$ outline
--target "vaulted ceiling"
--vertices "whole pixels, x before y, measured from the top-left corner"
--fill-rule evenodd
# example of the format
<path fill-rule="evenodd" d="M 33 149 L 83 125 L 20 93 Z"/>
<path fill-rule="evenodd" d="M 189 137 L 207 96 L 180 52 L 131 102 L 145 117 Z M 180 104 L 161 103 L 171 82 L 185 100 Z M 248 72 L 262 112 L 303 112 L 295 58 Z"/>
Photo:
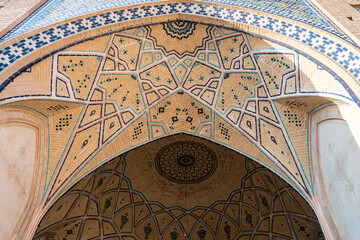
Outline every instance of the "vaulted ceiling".
<path fill-rule="evenodd" d="M 194 134 L 228 146 L 267 166 L 285 179 L 303 194 L 311 198 L 312 180 L 310 176 L 307 129 L 309 112 L 321 105 L 330 104 L 335 100 L 332 96 L 340 96 L 343 100 L 352 99 L 351 95 L 329 69 L 294 51 L 272 42 L 241 32 L 210 25 L 178 20 L 154 25 L 147 25 L 97 37 L 69 47 L 28 68 L 1 92 L 2 100 L 11 101 L 6 106 L 32 109 L 49 119 L 49 162 L 46 168 L 45 193 L 47 202 L 56 198 L 82 176 L 114 156 L 134 147 L 164 136 L 182 132 Z"/>
<path fill-rule="evenodd" d="M 56 202 L 41 221 L 34 239 L 60 239 L 64 240 L 87 239 L 168 239 L 174 240 L 187 239 L 278 239 L 322 239 L 323 235 L 314 212 L 305 200 L 291 187 L 271 171 L 238 153 L 220 145 L 190 135 L 178 134 L 158 140 L 135 149 L 110 161 L 82 179 Z"/>
<path fill-rule="evenodd" d="M 172 232 L 163 230 L 176 222 L 179 236 L 199 236 L 198 223 L 204 223 L 208 236 L 219 237 L 222 233 L 231 238 L 241 235 L 244 222 L 229 221 L 227 226 L 221 217 L 212 225 L 204 220 L 205 215 L 189 214 L 188 209 L 200 209 L 226 215 L 226 208 L 214 210 L 215 202 L 228 206 L 235 192 L 244 195 L 245 179 L 254 180 L 248 166 L 266 172 L 279 183 L 274 191 L 266 187 L 272 202 L 282 191 L 280 185 L 284 187 L 295 205 L 304 209 L 296 212 L 310 226 L 301 228 L 311 229 L 311 236 L 317 236 L 318 223 L 315 216 L 305 209 L 309 207 L 300 195 L 312 205 L 315 197 L 310 160 L 310 132 L 309 128 L 311 113 L 324 106 L 336 103 L 359 104 L 359 61 L 357 45 L 310 4 L 294 0 L 283 6 L 274 3 L 266 7 L 256 1 L 230 2 L 234 6 L 215 5 L 211 3 L 168 1 L 163 4 L 149 2 L 143 6 L 109 6 L 103 9 L 90 8 L 85 17 L 78 7 L 73 20 L 61 15 L 55 1 L 49 1 L 42 13 L 31 17 L 2 40 L 0 54 L 0 92 L 1 110 L 35 115 L 38 120 L 34 125 L 46 133 L 38 135 L 44 151 L 35 174 L 41 186 L 36 194 L 42 215 L 53 205 L 71 199 L 60 213 L 51 208 L 37 232 L 40 239 L 49 231 L 62 231 L 71 225 L 73 234 L 76 226 L 80 237 L 85 225 L 101 224 L 93 234 L 105 234 L 105 224 L 118 234 L 121 227 L 115 219 L 120 210 L 113 210 L 103 224 L 103 203 L 108 197 L 106 188 L 92 199 L 97 204 L 98 212 L 90 222 L 81 216 L 87 215 L 95 186 L 85 189 L 88 180 L 95 181 L 102 174 L 113 176 L 130 185 L 127 189 L 112 190 L 113 201 L 123 190 L 131 196 L 136 191 L 150 213 L 144 217 L 146 224 L 153 224 L 148 236 L 143 231 L 143 225 L 132 216 L 131 235 L 147 237 L 156 233 L 162 237 Z M 173 145 L 169 136 L 193 139 L 189 135 L 204 138 L 201 152 L 221 148 L 216 143 L 236 151 L 224 150 L 243 160 L 238 169 L 239 181 L 221 184 L 234 184 L 221 191 L 220 181 L 214 190 L 203 185 L 226 165 L 231 174 L 230 160 L 228 156 L 221 158 L 229 160 L 225 165 L 211 164 L 197 169 L 195 175 L 174 175 L 173 167 L 179 171 L 203 155 L 187 155 L 180 161 L 152 164 L 139 168 L 105 170 L 102 166 L 115 157 L 128 152 L 111 163 L 131 165 L 127 158 L 134 154 L 140 159 L 155 152 L 165 154 L 159 147 L 149 147 L 149 152 L 139 150 L 162 143 L 168 145 L 169 152 L 185 151 L 180 143 Z M 257 221 L 245 235 L 255 231 L 251 238 L 261 239 L 273 234 L 274 226 L 280 225 L 272 217 L 275 210 L 269 207 L 267 215 L 260 211 L 262 198 L 253 193 L 257 210 L 251 218 Z M 213 193 L 205 198 L 193 189 L 193 198 L 186 197 L 181 203 L 175 190 L 153 197 L 157 191 L 146 184 L 157 174 L 160 182 L 180 186 L 187 186 L 187 181 Z M 296 238 L 298 230 L 283 204 L 282 218 L 288 219 L 281 236 L 285 239 Z M 154 222 L 157 217 L 149 205 L 158 201 L 162 214 L 169 215 L 164 226 Z M 196 219 L 193 225 L 185 227 L 180 218 L 190 215 Z M 78 201 L 87 201 L 86 208 L 73 212 Z M 267 230 L 261 236 L 259 228 L 263 220 L 269 223 Z M 168 212 L 177 205 L 184 212 L 177 216 Z M 49 25 L 39 28 L 43 18 L 50 15 Z M 127 210 L 135 211 L 137 203 L 131 200 Z M 246 221 L 247 213 L 239 212 L 238 218 Z M 243 199 L 234 204 L 241 208 Z M 145 161 L 156 161 L 154 156 Z M 72 187 L 83 184 L 84 188 Z M 141 146 L 150 142 L 154 145 Z M 209 152 L 208 159 L 214 158 Z"/>

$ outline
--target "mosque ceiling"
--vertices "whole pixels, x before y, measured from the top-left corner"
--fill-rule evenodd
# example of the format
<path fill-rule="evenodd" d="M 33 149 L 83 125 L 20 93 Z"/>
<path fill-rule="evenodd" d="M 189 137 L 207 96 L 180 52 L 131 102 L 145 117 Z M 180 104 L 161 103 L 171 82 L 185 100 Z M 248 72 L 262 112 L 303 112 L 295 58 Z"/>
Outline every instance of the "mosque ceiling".
<path fill-rule="evenodd" d="M 325 67 L 292 50 L 266 40 L 241 32 L 199 23 L 180 20 L 161 24 L 148 25 L 102 36 L 71 46 L 51 56 L 28 68 L 0 93 L 4 106 L 16 106 L 20 108 L 29 108 L 48 118 L 49 131 L 48 136 L 49 153 L 43 197 L 43 201 L 51 203 L 80 178 L 108 160 L 130 149 L 161 137 L 182 132 L 200 136 L 229 147 L 261 163 L 274 171 L 303 194 L 311 198 L 312 184 L 307 144 L 308 138 L 308 116 L 311 111 L 321 105 L 332 103 L 332 97 L 339 97 L 344 100 L 350 100 L 351 96 L 336 77 Z M 168 170 L 162 169 L 164 175 Z"/>
<path fill-rule="evenodd" d="M 112 1 L 94 0 L 87 1 L 51 0 L 0 40 L 0 109 L 10 117 L 33 114 L 39 120 L 34 124 L 48 134 L 41 135 L 41 147 L 49 151 L 39 154 L 38 182 L 32 206 L 39 206 L 36 214 L 25 216 L 37 224 L 40 216 L 46 214 L 36 231 L 36 240 L 52 239 L 55 232 L 60 240 L 81 239 L 133 239 L 322 239 L 319 222 L 304 197 L 312 207 L 317 208 L 310 161 L 310 137 L 316 133 L 309 126 L 312 113 L 326 105 L 341 103 L 360 105 L 360 52 L 357 45 L 314 7 L 308 0 L 268 1 L 247 0 L 243 1 L 210 0 L 206 1 L 140 1 Z"/>
<path fill-rule="evenodd" d="M 130 151 L 111 160 L 86 176 L 61 197 L 44 216 L 37 229 L 34 240 L 113 239 L 169 239 L 173 240 L 188 239 L 238 239 L 245 240 L 254 239 L 258 240 L 273 239 L 279 240 L 292 239 L 312 240 L 323 239 L 323 235 L 318 221 L 311 207 L 294 189 L 269 170 L 235 151 L 206 140 L 186 134 L 179 134 L 160 139 Z"/>

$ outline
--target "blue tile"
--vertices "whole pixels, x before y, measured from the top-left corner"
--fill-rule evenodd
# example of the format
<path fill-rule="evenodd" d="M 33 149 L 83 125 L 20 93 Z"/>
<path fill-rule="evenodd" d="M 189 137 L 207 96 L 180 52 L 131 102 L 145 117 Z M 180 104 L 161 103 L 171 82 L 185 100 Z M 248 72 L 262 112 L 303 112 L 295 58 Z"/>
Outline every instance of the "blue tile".
<path fill-rule="evenodd" d="M 51 0 L 47 2 L 34 13 L 9 33 L 0 39 L 0 42 L 10 39 L 21 34 L 37 28 L 74 17 L 102 10 L 140 3 L 145 3 L 155 1 L 153 0 L 136 0 L 130 1 L 120 0 L 116 1 L 102 0 L 77 0 L 75 4 L 73 0 Z M 240 1 L 236 0 L 204 0 L 209 2 L 220 3 L 247 8 L 258 10 L 275 14 L 299 21 L 321 28 L 338 36 L 348 41 L 351 39 L 349 39 L 317 10 L 310 1 L 306 0 L 261 0 L 244 0 Z M 194 13 L 205 15 L 205 6 L 200 6 L 200 10 Z M 190 13 L 191 11 L 189 7 L 195 5 L 192 3 L 187 3 L 185 13 Z M 211 16 L 215 17 L 220 17 L 219 13 L 221 9 L 216 8 L 216 13 Z M 156 15 L 161 15 L 166 14 L 161 11 Z M 174 8 L 176 4 L 173 4 L 169 7 Z M 137 15 L 132 19 L 138 19 Z M 229 19 L 233 19 L 230 15 Z"/>
<path fill-rule="evenodd" d="M 317 49 L 339 63 L 346 69 L 353 73 L 357 79 L 359 76 L 358 69 L 360 69 L 360 58 L 348 49 L 333 41 L 309 30 L 279 20 L 231 9 L 226 9 L 215 7 L 213 12 L 210 12 L 210 6 L 205 4 L 185 3 L 175 3 L 173 4 L 167 4 L 157 5 L 153 7 L 145 7 L 133 8 L 127 11 L 121 10 L 114 13 L 119 17 L 115 20 L 110 20 L 110 16 L 111 10 L 107 13 L 78 20 L 55 27 L 36 34 L 20 41 L 4 49 L 0 50 L 0 57 L 2 60 L 0 71 L 1 72 L 12 63 L 16 60 L 39 48 L 64 37 L 69 36 L 87 29 L 94 28 L 111 24 L 115 22 L 140 18 L 143 12 L 145 12 L 145 16 L 149 16 L 153 14 L 152 10 L 157 10 L 156 16 L 171 13 L 178 13 L 182 8 L 181 12 L 208 16 L 225 19 L 231 19 L 238 22 L 271 30 L 300 41 L 310 46 L 316 45 L 315 49 Z M 303 36 L 309 36 L 305 40 Z M 63 0 L 65 3 L 67 0 Z"/>

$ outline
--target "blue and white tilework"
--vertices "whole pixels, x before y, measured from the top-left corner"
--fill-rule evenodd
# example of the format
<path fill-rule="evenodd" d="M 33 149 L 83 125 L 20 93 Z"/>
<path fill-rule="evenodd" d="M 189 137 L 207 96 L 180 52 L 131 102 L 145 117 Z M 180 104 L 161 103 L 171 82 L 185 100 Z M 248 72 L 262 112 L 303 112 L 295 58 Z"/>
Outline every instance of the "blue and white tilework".
<path fill-rule="evenodd" d="M 337 27 L 323 14 L 318 10 L 313 5 L 310 1 L 306 0 L 252 0 L 204 0 L 209 2 L 220 3 L 241 7 L 267 12 L 288 18 L 294 20 L 302 22 L 316 27 L 331 33 L 353 44 L 353 41 L 349 38 Z"/>
<path fill-rule="evenodd" d="M 86 0 L 49 0 L 32 14 L 32 15 L 20 24 L 7 34 L 0 39 L 0 43 L 27 32 L 38 28 L 68 19 L 86 14 L 103 10 L 113 8 L 132 5 L 150 2 L 154 2 L 154 0 Z"/>
<path fill-rule="evenodd" d="M 132 9 L 105 13 L 78 20 L 49 29 L 21 40 L 5 48 L 0 50 L 0 73 L 3 71 L 15 61 L 23 57 L 37 49 L 56 41 L 83 31 L 124 21 L 147 17 L 178 13 L 191 14 L 211 17 L 221 19 L 225 19 L 270 30 L 299 41 L 313 48 L 326 55 L 337 62 L 346 69 L 356 78 L 360 81 L 360 57 L 345 47 L 333 41 L 310 30 L 282 21 L 272 18 L 232 9 L 214 7 L 206 4 L 186 3 L 173 3 L 171 4 L 164 4 L 151 6 L 130 8 Z M 12 80 L 14 75 L 0 85 L 1 92 Z"/>
<path fill-rule="evenodd" d="M 63 21 L 67 19 L 102 10 L 124 6 L 128 6 L 136 4 L 151 2 L 157 2 L 154 0 L 132 0 L 128 1 L 120 0 L 50 0 L 41 7 L 31 16 L 7 34 L 0 39 L 0 43 L 29 31 L 57 22 Z M 312 3 L 307 0 L 224 0 L 204 0 L 210 2 L 219 3 L 262 11 L 274 14 L 295 20 L 303 22 L 322 29 L 338 36 L 347 41 L 352 42 L 349 38 L 319 11 L 314 7 Z"/>

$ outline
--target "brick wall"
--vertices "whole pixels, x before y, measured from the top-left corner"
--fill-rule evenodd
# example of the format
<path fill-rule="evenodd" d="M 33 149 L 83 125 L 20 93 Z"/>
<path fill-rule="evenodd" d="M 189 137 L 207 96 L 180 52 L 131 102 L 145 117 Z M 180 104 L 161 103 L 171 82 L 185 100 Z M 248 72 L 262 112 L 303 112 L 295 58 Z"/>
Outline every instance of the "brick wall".
<path fill-rule="evenodd" d="M 360 0 L 313 0 L 314 4 L 316 4 L 329 18 L 338 23 L 345 28 L 341 28 L 348 33 L 352 34 L 360 41 L 360 12 L 356 10 L 355 6 L 358 5 L 360 9 Z"/>

